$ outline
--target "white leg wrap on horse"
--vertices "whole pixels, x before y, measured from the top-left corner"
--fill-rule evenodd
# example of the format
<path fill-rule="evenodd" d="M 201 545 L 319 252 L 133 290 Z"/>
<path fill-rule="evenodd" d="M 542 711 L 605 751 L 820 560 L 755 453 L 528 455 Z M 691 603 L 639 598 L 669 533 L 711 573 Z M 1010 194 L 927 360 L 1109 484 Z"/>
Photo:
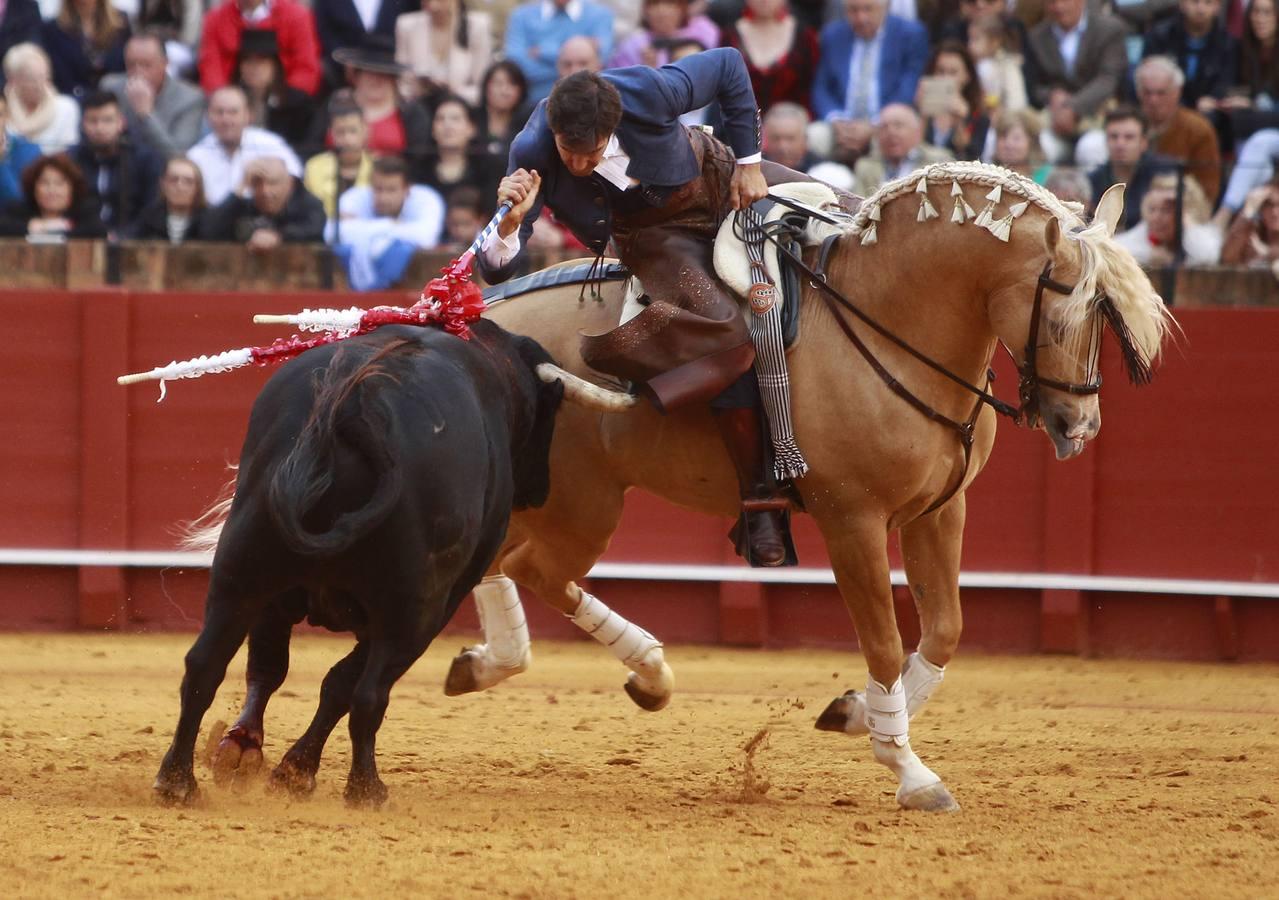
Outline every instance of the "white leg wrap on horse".
<path fill-rule="evenodd" d="M 944 679 L 944 667 L 937 666 L 930 662 L 918 652 L 910 654 L 903 669 L 901 679 L 906 699 L 906 709 L 909 717 L 913 718 Z"/>
<path fill-rule="evenodd" d="M 479 652 L 497 668 L 528 668 L 530 645 L 526 619 L 516 586 L 509 577 L 499 574 L 486 577 L 473 590 L 477 609 L 485 637 L 485 645 L 473 649 Z"/>
<path fill-rule="evenodd" d="M 899 801 L 914 792 L 940 782 L 941 778 L 925 766 L 909 745 L 909 722 L 906 705 L 906 695 L 900 677 L 891 688 L 886 688 L 872 678 L 868 680 L 866 695 L 867 711 L 866 715 L 874 755 L 877 761 L 886 766 L 898 777 L 899 785 L 897 796 Z"/>
<path fill-rule="evenodd" d="M 905 696 L 907 718 L 912 720 L 943 680 L 945 668 L 934 665 L 916 651 L 908 657 L 903 669 L 901 680 Z M 847 719 L 844 728 L 845 733 L 852 735 L 868 733 L 866 718 L 868 710 L 865 693 L 851 692 L 843 698 L 847 705 Z"/>
<path fill-rule="evenodd" d="M 579 627 L 608 648 L 627 667 L 643 675 L 658 675 L 663 661 L 662 644 L 646 631 L 613 611 L 598 598 L 579 589 L 581 600 L 575 613 L 569 617 Z"/>
<path fill-rule="evenodd" d="M 870 677 L 865 695 L 866 709 L 866 724 L 872 738 L 877 741 L 892 743 L 902 746 L 908 743 L 909 720 L 906 707 L 906 697 L 901 678 L 897 679 L 891 688 L 886 688 Z"/>

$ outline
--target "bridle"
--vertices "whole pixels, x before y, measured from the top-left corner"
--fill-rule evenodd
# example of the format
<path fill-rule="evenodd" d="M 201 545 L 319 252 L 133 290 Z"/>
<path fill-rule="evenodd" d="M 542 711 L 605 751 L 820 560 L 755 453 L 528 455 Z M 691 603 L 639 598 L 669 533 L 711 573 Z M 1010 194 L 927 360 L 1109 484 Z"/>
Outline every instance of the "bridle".
<path fill-rule="evenodd" d="M 1038 279 L 1023 362 L 1018 366 L 1019 376 L 1018 390 L 1020 403 L 1014 422 L 1034 428 L 1042 419 L 1039 407 L 1041 387 L 1048 387 L 1077 397 L 1098 394 L 1103 381 L 1098 369 L 1102 320 L 1100 314 L 1094 314 L 1090 339 L 1088 372 L 1091 377 L 1084 383 L 1063 382 L 1040 375 L 1037 369 L 1038 336 L 1041 318 L 1043 293 L 1045 289 L 1067 296 L 1073 293 L 1074 288 L 1051 279 L 1052 261 L 1048 260 Z M 1098 289 L 1092 301 L 1092 308 L 1099 309 L 1102 303 L 1108 301 L 1104 291 Z"/>
<path fill-rule="evenodd" d="M 985 389 L 972 384 L 915 348 L 858 308 L 846 297 L 827 283 L 826 269 L 831 253 L 842 234 L 831 234 L 821 244 L 815 269 L 777 238 L 782 231 L 794 231 L 790 226 L 766 229 L 766 236 L 788 261 L 807 276 L 810 286 L 817 290 L 844 334 L 887 387 L 927 418 L 956 432 L 964 451 L 964 466 L 956 483 L 920 515 L 931 513 L 950 500 L 964 482 L 970 465 L 976 422 L 984 404 L 1017 424 L 1034 428 L 1041 422 L 1040 393 L 1045 388 L 1077 396 L 1096 395 L 1103 383 L 1098 368 L 1102 318 L 1094 316 L 1089 349 L 1088 380 L 1083 383 L 1064 382 L 1041 375 L 1037 367 L 1044 290 L 1068 296 L 1075 289 L 1052 279 L 1052 260 L 1046 262 L 1037 282 L 1023 362 L 1017 365 L 1019 405 L 1015 407 L 989 392 L 995 373 L 988 368 Z M 920 362 L 976 396 L 971 413 L 965 420 L 959 421 L 937 411 L 893 376 L 852 328 L 842 309 Z M 1093 308 L 1108 300 L 1103 291 L 1097 290 Z"/>

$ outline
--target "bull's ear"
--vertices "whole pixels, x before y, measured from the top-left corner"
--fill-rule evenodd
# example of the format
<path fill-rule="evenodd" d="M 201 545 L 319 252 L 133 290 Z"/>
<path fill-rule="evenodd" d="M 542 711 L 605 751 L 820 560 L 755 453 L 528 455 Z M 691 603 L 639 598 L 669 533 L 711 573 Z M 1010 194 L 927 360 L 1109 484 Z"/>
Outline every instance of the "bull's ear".
<path fill-rule="evenodd" d="M 1102 221 L 1106 224 L 1108 235 L 1114 235 L 1122 218 L 1124 206 L 1125 184 L 1119 183 L 1111 186 L 1103 194 L 1097 206 L 1093 221 Z"/>

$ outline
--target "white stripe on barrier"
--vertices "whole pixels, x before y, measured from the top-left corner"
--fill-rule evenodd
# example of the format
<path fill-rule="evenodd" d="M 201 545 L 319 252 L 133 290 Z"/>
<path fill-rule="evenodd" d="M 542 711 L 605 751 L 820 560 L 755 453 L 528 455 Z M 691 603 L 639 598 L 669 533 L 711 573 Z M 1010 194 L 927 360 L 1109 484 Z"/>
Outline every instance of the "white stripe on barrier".
<path fill-rule="evenodd" d="M 1107 576 L 1058 573 L 960 572 L 961 588 L 1041 590 L 1045 589 L 1213 596 L 1279 598 L 1279 583 Z M 831 569 L 794 567 L 770 569 L 730 565 L 708 565 L 604 562 L 596 564 L 587 577 L 599 579 L 704 582 L 750 582 L 778 584 L 835 584 Z M 128 551 L 0 548 L 0 566 L 97 566 L 163 568 L 209 568 L 213 554 L 187 551 Z M 903 570 L 891 570 L 892 585 L 907 584 Z"/>

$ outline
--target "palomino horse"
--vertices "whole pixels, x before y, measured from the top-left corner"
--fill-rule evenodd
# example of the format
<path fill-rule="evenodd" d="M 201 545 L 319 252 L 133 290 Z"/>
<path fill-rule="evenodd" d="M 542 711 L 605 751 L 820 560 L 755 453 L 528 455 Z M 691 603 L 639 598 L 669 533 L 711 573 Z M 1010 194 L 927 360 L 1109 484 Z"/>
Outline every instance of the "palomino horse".
<path fill-rule="evenodd" d="M 958 585 L 966 490 L 988 459 L 996 433 L 996 411 L 943 371 L 979 389 L 997 345 L 1003 343 L 1023 371 L 1021 412 L 1026 423 L 1044 428 L 1060 460 L 1079 454 L 1100 427 L 1095 366 L 1103 319 L 1119 337 L 1134 382 L 1147 380 L 1172 319 L 1133 257 L 1111 239 L 1123 205 L 1122 186 L 1107 192 L 1091 224 L 1028 178 L 976 163 L 947 163 L 888 184 L 863 204 L 827 262 L 827 282 L 833 291 L 937 365 L 933 367 L 826 299 L 811 280 L 803 292 L 800 337 L 789 355 L 795 434 L 812 468 L 796 487 L 824 537 L 839 588 L 856 628 L 869 672 L 867 690 L 840 697 L 823 715 L 818 727 L 871 735 L 874 757 L 898 776 L 897 800 L 905 808 L 943 810 L 958 808 L 938 776 L 924 766 L 909 745 L 907 724 L 936 686 L 959 641 L 962 621 Z M 735 476 L 706 408 L 688 408 L 663 417 L 644 404 L 626 415 L 602 415 L 586 407 L 564 404 L 553 442 L 551 494 L 545 506 L 517 514 L 497 566 L 477 594 L 488 640 L 457 657 L 445 691 L 456 693 L 485 688 L 527 665 L 527 630 L 511 579 L 560 610 L 611 648 L 632 670 L 626 690 L 645 709 L 664 706 L 674 684 L 659 643 L 576 586 L 605 550 L 618 523 L 626 490 L 636 485 L 687 508 L 726 518 L 737 514 Z M 496 302 L 488 315 L 507 329 L 536 338 L 569 372 L 567 399 L 609 381 L 585 367 L 578 352 L 578 332 L 599 333 L 618 323 L 622 288 L 607 283 L 598 299 L 571 285 Z M 891 600 L 887 539 L 899 530 L 902 556 L 923 629 L 917 652 L 906 659 Z M 876 373 L 874 359 L 916 399 L 911 403 Z M 837 319 L 841 318 L 868 352 L 860 354 Z"/>

